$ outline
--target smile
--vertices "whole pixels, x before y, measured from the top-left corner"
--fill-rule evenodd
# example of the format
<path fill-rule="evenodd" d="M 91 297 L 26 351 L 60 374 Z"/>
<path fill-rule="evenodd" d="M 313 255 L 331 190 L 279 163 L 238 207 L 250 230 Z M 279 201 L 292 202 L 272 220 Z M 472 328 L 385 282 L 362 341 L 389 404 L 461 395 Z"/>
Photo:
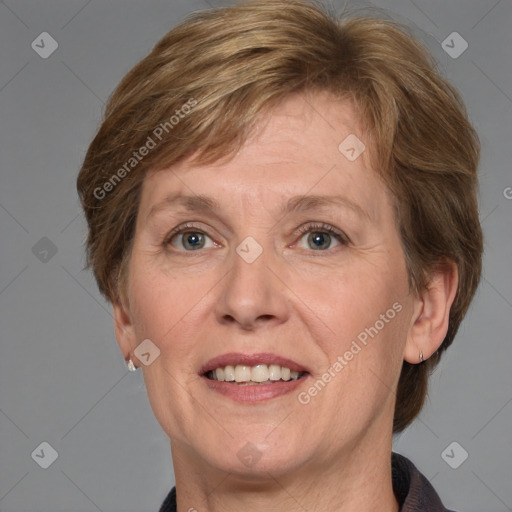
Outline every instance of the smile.
<path fill-rule="evenodd" d="M 217 367 L 216 369 L 208 371 L 205 375 L 208 379 L 225 382 L 230 382 L 243 385 L 271 384 L 276 382 L 283 381 L 297 380 L 304 376 L 307 372 L 294 371 L 287 367 L 276 364 L 260 364 L 253 366 L 239 364 L 235 365 L 227 365 L 224 367 Z"/>
<path fill-rule="evenodd" d="M 272 353 L 260 353 L 246 354 L 238 352 L 232 352 L 217 356 L 206 363 L 199 369 L 198 373 L 209 390 L 240 403 L 251 404 L 262 402 L 286 395 L 292 392 L 304 383 L 311 375 L 311 370 L 300 363 L 278 354 Z"/>

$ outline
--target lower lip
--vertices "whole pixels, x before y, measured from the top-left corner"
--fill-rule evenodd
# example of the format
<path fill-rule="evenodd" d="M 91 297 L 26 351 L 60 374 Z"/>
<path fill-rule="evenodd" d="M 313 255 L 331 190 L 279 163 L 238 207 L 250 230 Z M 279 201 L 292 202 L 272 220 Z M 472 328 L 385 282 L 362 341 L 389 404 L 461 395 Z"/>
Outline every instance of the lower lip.
<path fill-rule="evenodd" d="M 308 376 L 307 375 L 296 380 L 273 382 L 272 384 L 250 385 L 242 385 L 221 381 L 212 380 L 203 376 L 207 386 L 212 390 L 239 402 L 246 403 L 253 403 L 272 399 L 292 392 L 306 380 Z"/>

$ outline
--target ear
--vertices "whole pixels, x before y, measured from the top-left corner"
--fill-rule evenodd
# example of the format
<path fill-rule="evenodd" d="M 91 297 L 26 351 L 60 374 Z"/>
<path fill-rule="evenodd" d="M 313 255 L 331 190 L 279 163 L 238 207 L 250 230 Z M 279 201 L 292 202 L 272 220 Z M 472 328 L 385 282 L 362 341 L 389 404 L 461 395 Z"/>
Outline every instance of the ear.
<path fill-rule="evenodd" d="M 421 292 L 414 300 L 414 308 L 404 353 L 404 359 L 411 364 L 420 363 L 420 352 L 424 360 L 428 359 L 441 345 L 447 333 L 449 322 L 449 314 L 457 292 L 458 284 L 458 270 L 454 262 L 448 261 L 439 266 L 431 277 L 427 289 Z"/>
<path fill-rule="evenodd" d="M 115 333 L 118 344 L 125 360 L 131 357 L 133 358 L 132 354 L 137 345 L 134 327 L 128 303 L 120 299 L 113 304 L 114 320 Z"/>

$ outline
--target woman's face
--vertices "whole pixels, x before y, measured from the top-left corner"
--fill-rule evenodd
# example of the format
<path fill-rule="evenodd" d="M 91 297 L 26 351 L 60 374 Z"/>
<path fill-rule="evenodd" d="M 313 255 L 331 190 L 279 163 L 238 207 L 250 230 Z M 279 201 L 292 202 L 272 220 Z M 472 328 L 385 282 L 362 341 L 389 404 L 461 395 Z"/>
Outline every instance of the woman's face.
<path fill-rule="evenodd" d="M 172 441 L 173 454 L 198 464 L 239 474 L 282 474 L 346 460 L 356 449 L 380 450 L 390 442 L 395 393 L 415 303 L 409 292 L 405 263 L 389 194 L 368 163 L 368 147 L 364 152 L 353 134 L 365 143 L 350 105 L 318 93 L 307 100 L 302 96 L 291 97 L 275 110 L 269 120 L 229 163 L 192 167 L 188 161 L 145 177 L 129 270 L 126 307 L 116 306 L 117 334 L 122 350 L 142 367 L 149 399 L 157 419 Z M 265 380 L 257 384 L 213 380 L 204 371 L 217 369 L 221 378 Z M 137 345 L 149 338 L 149 356 L 133 357 Z M 307 373 L 297 380 L 287 380 L 290 369 Z"/>

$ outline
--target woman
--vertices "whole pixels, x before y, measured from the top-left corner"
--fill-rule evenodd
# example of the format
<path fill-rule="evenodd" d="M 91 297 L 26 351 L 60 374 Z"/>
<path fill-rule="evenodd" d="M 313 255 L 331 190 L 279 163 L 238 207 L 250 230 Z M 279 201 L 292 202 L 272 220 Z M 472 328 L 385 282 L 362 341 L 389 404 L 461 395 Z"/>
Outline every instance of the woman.
<path fill-rule="evenodd" d="M 479 142 L 456 91 L 436 72 L 431 57 L 401 26 L 391 21 L 361 17 L 335 18 L 308 1 L 248 1 L 233 7 L 199 12 L 170 31 L 122 81 L 108 103 L 104 120 L 87 153 L 77 184 L 89 228 L 87 254 L 101 293 L 113 303 L 117 341 L 130 369 L 142 368 L 151 407 L 171 443 L 176 484 L 162 506 L 161 511 L 302 510 L 335 511 L 445 511 L 432 486 L 406 458 L 392 453 L 392 436 L 410 424 L 423 407 L 428 377 L 454 336 L 480 281 L 482 242 L 476 199 Z"/>

